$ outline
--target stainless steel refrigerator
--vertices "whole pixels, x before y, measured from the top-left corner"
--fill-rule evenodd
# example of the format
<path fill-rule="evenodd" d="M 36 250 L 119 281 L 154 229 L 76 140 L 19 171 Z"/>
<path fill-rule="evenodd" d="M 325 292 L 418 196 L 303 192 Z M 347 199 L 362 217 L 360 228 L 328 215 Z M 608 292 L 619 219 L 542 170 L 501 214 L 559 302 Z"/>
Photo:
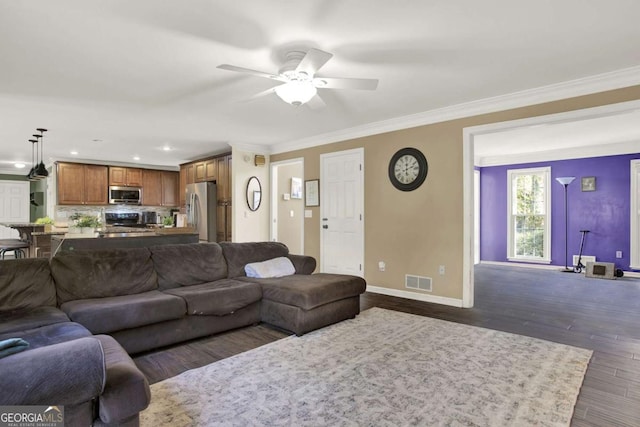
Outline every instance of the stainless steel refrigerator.
<path fill-rule="evenodd" d="M 186 205 L 187 225 L 195 228 L 199 234 L 199 241 L 216 242 L 216 218 L 217 196 L 215 183 L 209 182 L 189 184 L 186 187 Z"/>

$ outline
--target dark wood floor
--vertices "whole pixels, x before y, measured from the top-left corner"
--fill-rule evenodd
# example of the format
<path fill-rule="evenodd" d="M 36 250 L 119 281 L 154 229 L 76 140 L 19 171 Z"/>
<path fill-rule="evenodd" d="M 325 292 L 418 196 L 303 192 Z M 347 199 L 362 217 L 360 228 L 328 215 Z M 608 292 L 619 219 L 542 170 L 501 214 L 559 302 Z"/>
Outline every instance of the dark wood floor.
<path fill-rule="evenodd" d="M 612 427 L 621 426 L 640 426 L 640 280 L 627 278 L 615 280 L 588 279 L 583 276 L 552 271 L 480 265 L 475 270 L 475 308 L 463 309 L 368 293 L 361 296 L 361 309 L 380 307 L 529 336 L 594 350 L 575 409 L 572 425 L 577 427 L 590 426 Z M 285 337 L 287 333 L 259 324 L 138 356 L 134 360 L 152 383 Z"/>

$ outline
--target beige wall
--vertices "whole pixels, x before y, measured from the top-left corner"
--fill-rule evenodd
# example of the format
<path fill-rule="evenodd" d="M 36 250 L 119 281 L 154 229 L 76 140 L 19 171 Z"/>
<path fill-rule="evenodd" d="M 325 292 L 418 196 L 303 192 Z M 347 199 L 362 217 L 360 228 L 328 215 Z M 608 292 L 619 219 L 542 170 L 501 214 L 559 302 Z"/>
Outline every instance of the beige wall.
<path fill-rule="evenodd" d="M 266 155 L 266 164 L 262 166 L 255 166 L 254 157 L 256 153 L 244 151 L 233 148 L 232 153 L 233 160 L 232 179 L 233 199 L 232 210 L 232 238 L 233 242 L 265 241 L 269 240 L 269 212 L 270 208 L 269 197 L 270 192 L 269 181 L 269 159 Z M 262 201 L 258 210 L 254 212 L 250 210 L 247 204 L 246 193 L 248 180 L 252 176 L 256 176 L 260 181 L 262 188 Z"/>
<path fill-rule="evenodd" d="M 303 167 L 302 163 L 295 163 L 278 166 L 277 176 L 278 178 L 277 186 L 278 208 L 277 240 L 287 245 L 291 253 L 296 254 L 303 254 L 304 249 L 302 246 L 302 231 L 304 211 L 304 199 L 291 199 L 287 201 L 283 200 L 283 194 L 291 192 L 291 177 L 303 178 Z M 293 211 L 293 216 L 290 215 Z"/>
<path fill-rule="evenodd" d="M 640 99 L 640 85 L 629 88 L 612 91 L 428 125 L 350 140 L 317 147 L 272 155 L 272 162 L 299 157 L 304 158 L 304 180 L 320 178 L 320 154 L 360 147 L 365 149 L 365 277 L 369 285 L 404 291 L 404 274 L 417 274 L 433 278 L 433 295 L 462 300 L 463 223 L 463 129 L 467 127 L 568 111 L 633 100 Z M 402 147 L 416 147 L 424 153 L 429 163 L 429 172 L 425 183 L 415 191 L 405 193 L 397 190 L 389 182 L 387 170 L 389 158 Z M 313 218 L 305 218 L 305 254 L 320 258 L 320 233 L 319 208 L 313 207 Z M 378 272 L 378 261 L 386 261 L 386 272 Z M 445 265 L 446 274 L 442 276 L 438 274 L 438 265 Z"/>

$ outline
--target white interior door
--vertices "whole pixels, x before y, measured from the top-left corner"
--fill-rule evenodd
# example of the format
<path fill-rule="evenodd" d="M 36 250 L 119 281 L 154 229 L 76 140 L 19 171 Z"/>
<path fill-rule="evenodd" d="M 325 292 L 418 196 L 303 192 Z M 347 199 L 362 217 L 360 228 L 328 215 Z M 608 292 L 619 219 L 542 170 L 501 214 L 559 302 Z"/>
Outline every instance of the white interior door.
<path fill-rule="evenodd" d="M 364 152 L 362 148 L 321 155 L 321 183 L 320 196 L 321 216 L 320 220 L 321 230 L 321 258 L 320 266 L 321 272 L 357 275 L 364 276 L 364 172 L 363 168 Z"/>
<path fill-rule="evenodd" d="M 22 223 L 29 222 L 29 217 L 30 199 L 29 195 L 30 191 L 30 183 L 26 181 L 0 181 L 0 223 Z M 6 227 L 0 227 L 0 239 L 8 239 L 19 238 L 19 234 L 17 230 Z"/>

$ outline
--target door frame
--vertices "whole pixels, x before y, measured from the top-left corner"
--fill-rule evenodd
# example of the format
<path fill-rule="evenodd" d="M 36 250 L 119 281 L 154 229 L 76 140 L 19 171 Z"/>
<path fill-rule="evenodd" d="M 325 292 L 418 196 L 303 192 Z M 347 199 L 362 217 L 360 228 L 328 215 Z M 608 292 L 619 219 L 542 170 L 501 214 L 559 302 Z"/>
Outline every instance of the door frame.
<path fill-rule="evenodd" d="M 640 191 L 639 185 L 640 183 L 640 160 L 631 160 L 630 165 L 630 248 L 629 269 L 636 269 L 640 268 L 640 199 L 639 195 Z"/>
<path fill-rule="evenodd" d="M 270 207 L 270 216 L 269 237 L 270 241 L 277 241 L 278 235 L 277 230 L 278 232 L 278 205 L 281 201 L 278 191 L 278 167 L 300 163 L 302 170 L 302 176 L 304 182 L 304 157 L 299 157 L 297 158 L 289 159 L 270 163 L 270 196 L 271 200 Z M 304 215 L 302 215 L 300 219 L 300 232 L 302 253 L 299 255 L 304 255 L 305 240 L 304 237 Z"/>
<path fill-rule="evenodd" d="M 570 111 L 546 115 L 493 123 L 463 128 L 463 260 L 462 272 L 463 276 L 462 308 L 473 308 L 474 300 L 474 270 L 473 266 L 474 254 L 473 238 L 474 234 L 474 146 L 474 136 L 527 126 L 532 126 L 573 121 L 619 114 L 640 108 L 640 100 L 635 100 Z"/>
<path fill-rule="evenodd" d="M 324 240 L 322 230 L 322 221 L 321 221 L 323 209 L 327 206 L 326 200 L 327 192 L 324 186 L 326 182 L 323 175 L 325 159 L 345 155 L 358 154 L 360 163 L 360 187 L 358 190 L 360 193 L 360 206 L 358 206 L 362 216 L 360 223 L 361 231 L 361 240 L 359 245 L 360 249 L 361 276 L 364 277 L 365 267 L 365 221 L 366 217 L 364 208 L 365 206 L 365 168 L 364 147 L 357 148 L 321 154 L 320 155 L 320 219 L 319 223 L 320 247 L 320 272 L 325 272 L 324 263 Z"/>

